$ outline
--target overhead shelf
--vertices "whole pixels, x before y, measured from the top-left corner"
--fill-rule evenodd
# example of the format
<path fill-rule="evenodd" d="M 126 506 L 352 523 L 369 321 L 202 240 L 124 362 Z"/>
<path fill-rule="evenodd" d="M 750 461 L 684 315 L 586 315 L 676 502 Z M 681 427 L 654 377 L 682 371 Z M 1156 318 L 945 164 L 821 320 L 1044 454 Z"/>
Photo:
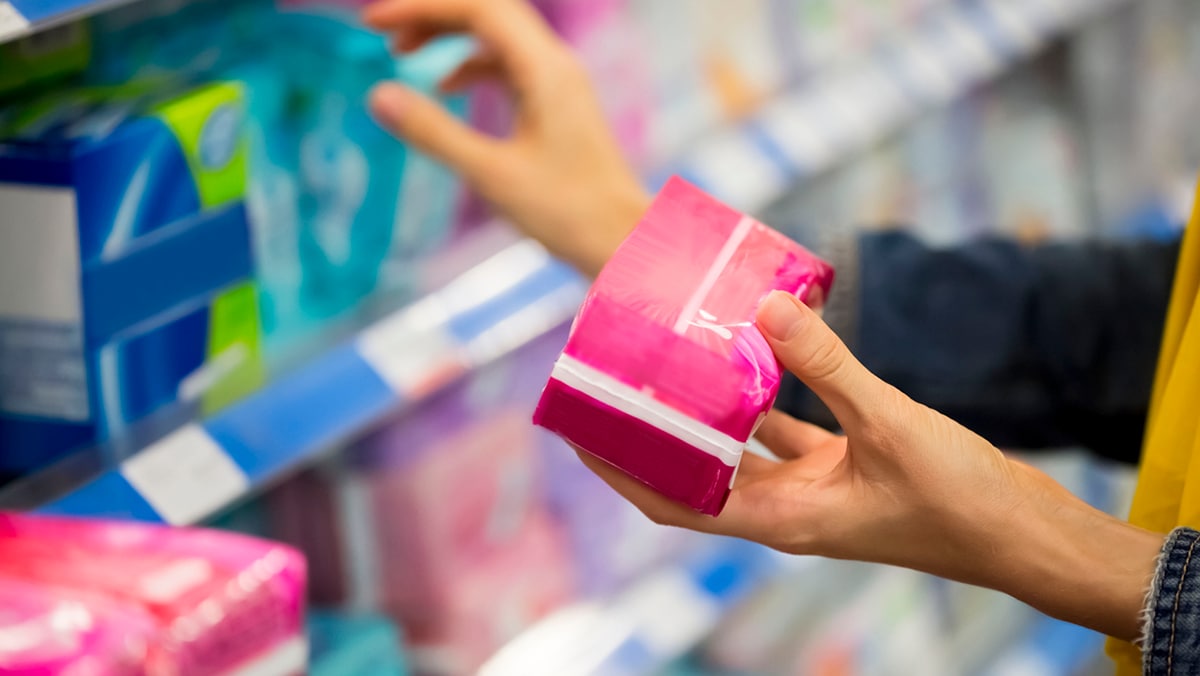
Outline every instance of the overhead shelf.
<path fill-rule="evenodd" d="M 881 42 L 858 60 L 775 98 L 739 124 L 727 126 L 705 138 L 668 167 L 668 172 L 681 175 L 738 208 L 750 212 L 766 207 L 804 179 L 822 171 L 894 131 L 918 115 L 952 99 L 1016 65 L 1054 39 L 1078 27 L 1098 12 L 1130 0 L 950 0 L 933 8 L 910 28 Z"/>
<path fill-rule="evenodd" d="M 585 676 L 589 674 L 654 674 L 690 651 L 713 631 L 729 610 L 767 581 L 787 571 L 814 563 L 812 558 L 791 557 L 745 541 L 721 538 L 712 540 L 712 545 L 642 577 L 608 602 L 584 601 L 566 606 L 538 622 L 501 649 L 479 671 L 480 676 Z"/>
<path fill-rule="evenodd" d="M 40 512 L 82 516 L 131 518 L 180 525 L 196 524 L 249 495 L 276 478 L 437 391 L 442 385 L 511 351 L 571 319 L 587 287 L 581 277 L 530 240 L 508 246 L 422 300 L 370 326 L 272 382 L 259 391 L 207 419 L 178 427 L 111 468 L 104 468 L 64 494 L 40 504 Z"/>
<path fill-rule="evenodd" d="M 131 2 L 134 0 L 0 0 L 0 44 L 8 42 L 71 21 L 87 17 Z"/>

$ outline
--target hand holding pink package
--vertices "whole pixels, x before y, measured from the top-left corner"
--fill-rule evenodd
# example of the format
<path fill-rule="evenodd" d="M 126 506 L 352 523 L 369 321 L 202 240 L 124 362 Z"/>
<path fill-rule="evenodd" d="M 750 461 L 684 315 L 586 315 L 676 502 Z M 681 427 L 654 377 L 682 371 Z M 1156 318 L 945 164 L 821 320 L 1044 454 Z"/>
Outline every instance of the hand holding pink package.
<path fill-rule="evenodd" d="M 761 223 L 726 206 L 678 178 L 667 183 L 637 227 L 601 272 L 584 302 L 535 412 L 534 421 L 667 496 L 705 514 L 717 515 L 725 504 L 744 446 L 774 402 L 781 379 L 780 365 L 754 323 L 758 305 L 771 290 L 784 290 L 819 309 L 833 281 L 833 268 L 799 245 Z"/>

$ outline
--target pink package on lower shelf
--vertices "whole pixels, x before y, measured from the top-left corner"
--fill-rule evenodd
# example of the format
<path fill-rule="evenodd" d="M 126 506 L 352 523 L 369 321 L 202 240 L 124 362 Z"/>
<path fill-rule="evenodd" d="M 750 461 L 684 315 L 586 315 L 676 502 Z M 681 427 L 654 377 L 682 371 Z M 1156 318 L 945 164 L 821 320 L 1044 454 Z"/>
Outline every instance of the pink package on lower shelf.
<path fill-rule="evenodd" d="M 154 629 L 151 619 L 137 610 L 122 607 L 103 597 L 39 585 L 23 580 L 0 575 L 0 673 L 9 676 L 59 676 L 65 674 L 85 676 L 145 676 L 144 663 Z"/>
<path fill-rule="evenodd" d="M 189 675 L 243 673 L 264 669 L 276 673 L 300 673 L 304 666 L 304 593 L 306 572 L 303 557 L 286 546 L 235 534 L 199 529 L 178 529 L 147 524 L 0 513 L 0 578 L 9 578 L 52 589 L 81 600 L 100 598 L 152 627 L 141 662 L 145 674 Z"/>
<path fill-rule="evenodd" d="M 724 507 L 744 446 L 774 402 L 781 379 L 780 365 L 754 323 L 758 305 L 773 289 L 792 293 L 812 307 L 821 307 L 833 281 L 833 268 L 799 245 L 761 223 L 726 206 L 681 179 L 670 180 L 635 229 L 604 268 L 585 299 L 535 412 L 534 421 L 665 495 L 705 514 L 716 515 Z"/>

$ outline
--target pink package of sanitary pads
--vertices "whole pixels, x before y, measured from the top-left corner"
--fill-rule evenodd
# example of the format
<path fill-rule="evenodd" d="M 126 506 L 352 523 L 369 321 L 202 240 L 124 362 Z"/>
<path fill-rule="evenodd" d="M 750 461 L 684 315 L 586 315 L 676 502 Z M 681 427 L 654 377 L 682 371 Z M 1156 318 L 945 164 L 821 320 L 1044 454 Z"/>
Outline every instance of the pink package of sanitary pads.
<path fill-rule="evenodd" d="M 814 308 L 822 305 L 833 280 L 833 268 L 799 245 L 761 223 L 726 206 L 681 179 L 669 180 L 637 227 L 604 268 L 585 299 L 535 412 L 534 421 L 665 495 L 705 514 L 716 515 L 724 507 L 744 446 L 773 403 L 781 380 L 780 365 L 754 323 L 758 305 L 772 289 L 790 292 Z"/>
<path fill-rule="evenodd" d="M 36 585 L 27 581 L 0 575 L 0 674 L 11 676 L 145 676 L 143 665 L 154 628 L 146 614 L 114 604 L 103 597 Z"/>
<path fill-rule="evenodd" d="M 201 529 L 178 529 L 144 524 L 0 513 L 0 577 L 18 580 L 60 593 L 61 598 L 77 600 L 81 608 L 94 608 L 98 598 L 131 618 L 138 618 L 148 630 L 139 673 L 181 676 L 251 672 L 263 668 L 274 673 L 300 673 L 304 666 L 304 589 L 306 572 L 303 558 L 291 548 L 249 537 Z"/>

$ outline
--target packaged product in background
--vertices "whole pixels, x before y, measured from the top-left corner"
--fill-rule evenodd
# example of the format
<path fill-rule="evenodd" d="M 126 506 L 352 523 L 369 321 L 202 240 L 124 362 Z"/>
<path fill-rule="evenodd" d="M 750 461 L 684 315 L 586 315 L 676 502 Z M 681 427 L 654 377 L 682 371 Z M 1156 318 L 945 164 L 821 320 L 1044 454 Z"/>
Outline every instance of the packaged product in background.
<path fill-rule="evenodd" d="M 160 87 L 183 87 L 219 78 L 221 72 L 246 59 L 254 59 L 269 46 L 262 40 L 262 17 L 272 11 L 274 0 L 148 0 L 114 8 L 89 19 L 93 44 L 93 54 L 86 73 L 86 80 L 92 84 L 121 84 L 135 79 L 155 82 Z"/>
<path fill-rule="evenodd" d="M 415 261 L 442 246 L 462 231 L 457 212 L 462 202 L 462 194 L 458 178 L 450 169 L 424 153 L 409 149 L 407 155 L 393 215 L 393 227 L 390 245 L 381 267 L 380 289 L 383 294 L 411 295 L 417 283 L 414 277 Z M 396 77 L 406 85 L 428 96 L 438 97 L 438 84 L 476 50 L 475 41 L 464 38 L 449 38 L 432 42 L 416 53 L 399 57 L 396 64 Z M 466 96 L 457 95 L 443 98 L 442 103 L 455 115 L 465 118 L 468 112 Z"/>
<path fill-rule="evenodd" d="M 406 676 L 409 672 L 397 627 L 385 617 L 371 614 L 316 611 L 310 614 L 307 624 L 310 654 L 308 672 L 309 676 Z"/>
<path fill-rule="evenodd" d="M 555 330 L 500 360 L 472 372 L 404 412 L 330 462 L 274 490 L 268 498 L 276 535 L 310 553 L 313 597 L 322 604 L 382 612 L 400 623 L 413 650 L 413 661 L 423 670 L 444 673 L 467 673 L 517 632 L 574 596 L 576 584 L 570 546 L 559 522 L 547 507 L 540 433 L 528 423 L 540 388 L 565 337 Z"/>
<path fill-rule="evenodd" d="M 144 672 L 143 666 L 155 629 L 153 620 L 146 613 L 116 604 L 102 596 L 40 585 L 29 581 L 0 575 L 0 638 L 0 673 L 18 676 L 51 676 L 57 674 L 86 674 L 98 676 L 141 676 Z"/>
<path fill-rule="evenodd" d="M 723 114 L 722 104 L 703 67 L 704 46 L 701 41 L 700 18 L 696 4 L 687 0 L 631 0 L 630 10 L 645 39 L 645 58 L 650 84 L 650 107 L 653 112 L 649 123 L 647 156 L 650 166 L 660 166 L 673 158 L 704 132 L 719 122 Z"/>
<path fill-rule="evenodd" d="M 1053 90 L 1054 85 L 1031 73 L 1026 78 L 1008 82 L 990 97 L 980 116 L 979 127 L 973 134 L 979 140 L 983 180 L 988 187 L 992 224 L 1005 235 L 1026 241 L 1037 241 L 1049 238 L 1078 238 L 1088 234 L 1091 227 L 1082 187 L 1078 178 L 1083 173 L 1068 115 L 1067 102 Z"/>
<path fill-rule="evenodd" d="M 1189 215 L 1196 174 L 1200 166 L 1200 146 L 1190 128 L 1200 110 L 1200 94 L 1194 88 L 1177 86 L 1200 67 L 1200 39 L 1192 28 L 1200 21 L 1197 4 L 1182 0 L 1166 0 L 1155 3 L 1132 3 L 1114 12 L 1109 19 L 1085 24 L 1072 42 L 1069 69 L 1078 103 L 1073 109 L 1075 127 L 1081 131 L 1090 198 L 1098 225 L 1106 232 L 1176 236 Z M 1144 218 L 1159 211 L 1175 232 L 1146 232 Z"/>
<path fill-rule="evenodd" d="M 595 598 L 610 597 L 639 576 L 695 547 L 703 538 L 683 530 L 656 525 L 579 461 L 574 451 L 556 436 L 539 429 L 546 474 L 547 497 L 549 510 L 561 524 L 571 547 L 581 594 Z"/>
<path fill-rule="evenodd" d="M 535 421 L 663 494 L 706 514 L 718 514 L 724 506 L 745 444 L 774 402 L 781 378 L 779 364 L 753 322 L 758 304 L 771 290 L 784 290 L 819 308 L 823 303 L 834 276 L 830 266 L 782 235 L 720 203 L 680 179 L 669 182 L 592 286 L 536 409 Z"/>
<path fill-rule="evenodd" d="M 242 536 L 213 531 L 176 529 L 140 524 L 9 514 L 0 515 L 0 578 L 14 578 L 61 591 L 65 597 L 76 591 L 82 604 L 97 596 L 127 612 L 139 616 L 153 628 L 146 638 L 143 666 L 146 674 L 223 674 L 270 665 L 273 674 L 302 670 L 306 655 L 303 623 L 305 568 L 301 555 L 284 546 Z"/>
<path fill-rule="evenodd" d="M 913 233 L 929 244 L 946 246 L 958 244 L 993 227 L 990 199 L 978 157 L 981 150 L 980 111 L 988 94 L 969 94 L 961 100 L 920 117 L 902 136 L 903 165 L 908 169 L 913 191 L 903 224 L 911 228 Z"/>
<path fill-rule="evenodd" d="M 25 98 L 35 92 L 61 86 L 86 68 L 91 54 L 91 36 L 87 22 L 70 22 L 21 39 L 0 44 L 0 99 L 18 96 Z"/>
<path fill-rule="evenodd" d="M 373 516 L 372 543 L 378 557 L 381 605 L 402 621 L 413 644 L 458 663 L 450 672 L 475 666 L 520 629 L 573 593 L 573 571 L 561 530 L 547 512 L 536 431 L 528 422 L 537 394 L 537 382 L 516 366 L 525 362 L 519 353 L 471 374 L 467 380 L 442 392 L 362 443 L 354 458 Z M 542 352 L 545 370 L 559 342 L 548 338 L 519 352 Z M 399 521 L 385 515 L 401 513 L 418 517 Z"/>
<path fill-rule="evenodd" d="M 300 304 L 304 312 L 322 321 L 352 310 L 377 287 L 380 269 L 392 240 L 393 222 L 406 154 L 403 146 L 372 121 L 366 107 L 367 91 L 379 80 L 395 77 L 395 62 L 383 38 L 362 28 L 336 13 L 282 12 L 272 18 L 276 38 L 272 66 L 286 84 L 285 127 L 291 134 L 279 144 L 290 157 L 276 162 L 285 171 L 294 172 L 299 226 L 298 248 L 302 272 Z"/>
<path fill-rule="evenodd" d="M 771 41 L 767 38 L 773 18 L 770 0 L 756 0 L 734 4 L 710 1 L 703 3 L 703 10 L 692 9 L 698 16 L 698 26 L 703 44 L 702 65 L 709 83 L 721 104 L 723 121 L 734 121 L 754 112 L 771 96 L 781 89 L 785 80 L 784 69 Z"/>
<path fill-rule="evenodd" d="M 46 114 L 55 121 L 39 133 L 0 146 L 0 241 L 0 395 L 0 468 L 22 471 L 44 464 L 75 446 L 118 437 L 133 422 L 178 401 L 208 412 L 252 389 L 260 382 L 259 327 L 248 223 L 243 201 L 245 185 L 241 89 L 217 82 L 130 114 L 130 100 L 118 98 L 112 109 L 85 96 L 81 114 L 63 116 L 57 107 Z"/>
<path fill-rule="evenodd" d="M 300 203 L 295 125 L 289 113 L 289 101 L 294 92 L 287 81 L 268 61 L 240 64 L 226 73 L 229 78 L 242 84 L 246 92 L 247 118 L 246 127 L 248 176 L 245 202 L 251 218 L 255 258 L 255 270 L 260 292 L 263 330 L 272 348 L 287 344 L 295 337 L 313 331 L 319 319 L 306 311 L 303 301 L 304 271 L 300 256 Z"/>
<path fill-rule="evenodd" d="M 853 590 L 866 584 L 876 569 L 868 565 L 818 559 L 809 559 L 763 584 L 745 601 L 729 611 L 698 650 L 705 664 L 724 672 L 743 673 L 787 673 L 803 640 L 797 638 L 809 636 L 817 630 L 828 615 L 843 605 Z"/>

